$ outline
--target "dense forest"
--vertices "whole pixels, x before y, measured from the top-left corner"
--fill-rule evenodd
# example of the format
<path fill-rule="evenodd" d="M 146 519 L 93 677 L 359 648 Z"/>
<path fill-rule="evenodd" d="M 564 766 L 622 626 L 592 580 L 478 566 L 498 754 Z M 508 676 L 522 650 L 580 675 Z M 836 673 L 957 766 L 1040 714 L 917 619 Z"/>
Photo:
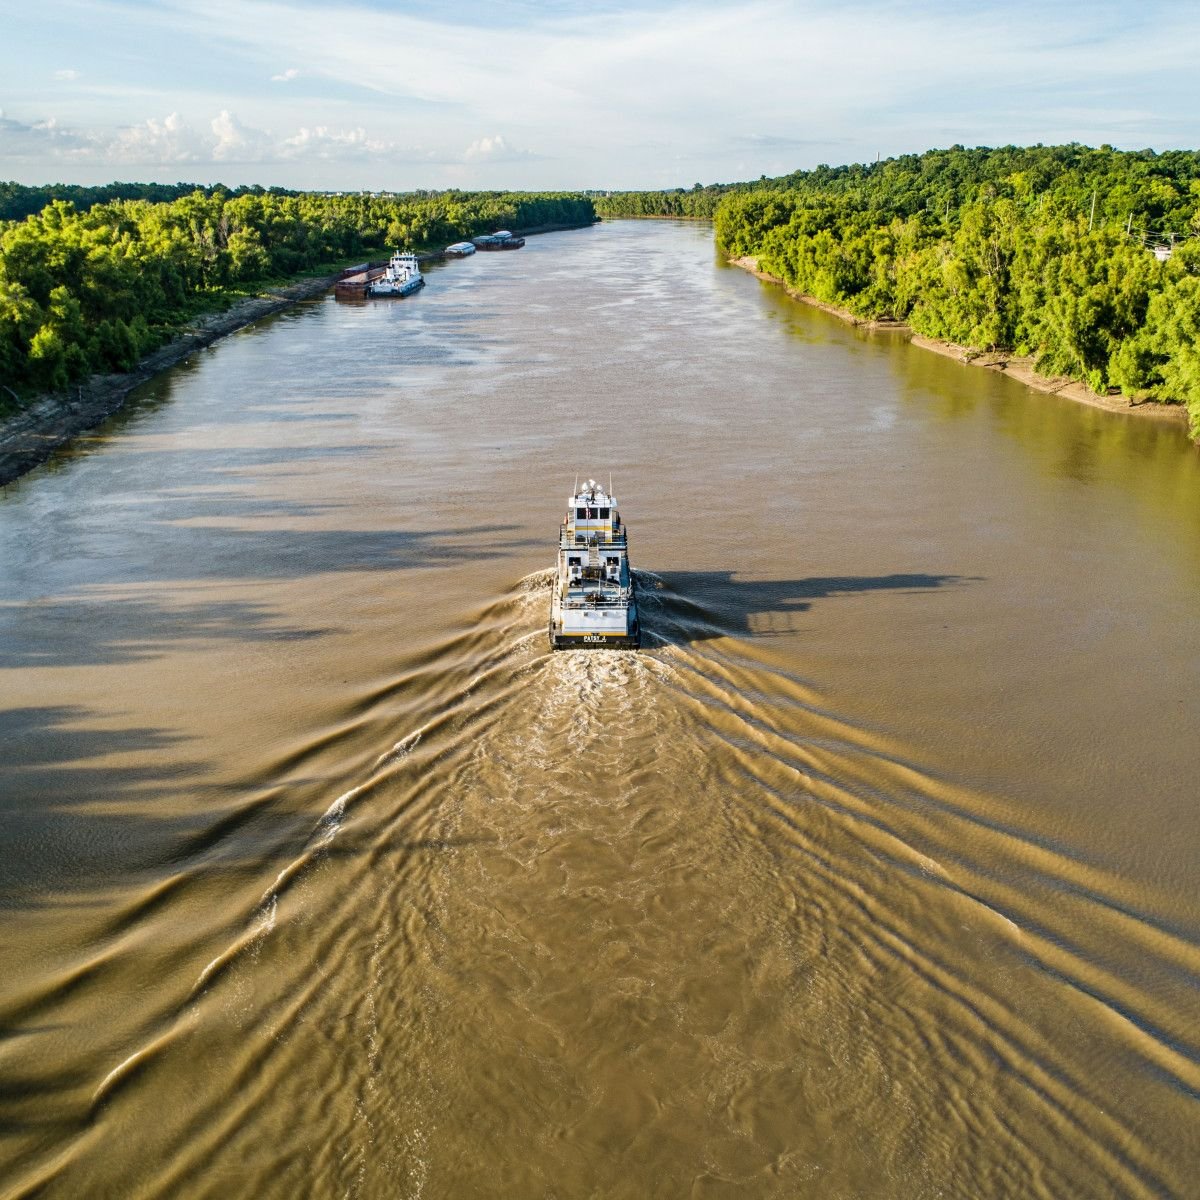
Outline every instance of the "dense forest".
<path fill-rule="evenodd" d="M 617 194 L 597 203 L 601 212 L 619 215 L 714 215 L 718 245 L 733 258 L 754 257 L 762 269 L 800 292 L 863 318 L 903 320 L 920 334 L 976 349 L 1003 349 L 1035 357 L 1038 371 L 1080 379 L 1097 391 L 1118 390 L 1130 398 L 1187 404 L 1193 434 L 1200 434 L 1200 231 L 1200 151 L 1124 152 L 1071 145 L 1059 147 L 952 149 L 864 164 L 830 167 L 742 185 L 718 185 L 673 193 Z"/>
<path fill-rule="evenodd" d="M 593 202 L 576 194 L 442 193 L 432 196 L 335 195 L 199 189 L 166 202 L 130 198 L 95 203 L 82 212 L 67 200 L 53 200 L 34 215 L 0 225 L 0 406 L 38 389 L 60 389 L 91 372 L 127 369 L 198 311 L 217 308 L 255 284 L 386 251 L 389 247 L 436 248 L 501 226 L 525 228 L 548 224 L 584 224 L 594 219 Z"/>
<path fill-rule="evenodd" d="M 697 183 L 690 189 L 637 192 L 606 192 L 592 193 L 598 215 L 604 218 L 639 217 L 670 217 L 696 219 L 711 219 L 721 201 L 730 193 L 746 191 L 760 187 L 779 188 L 780 181 L 763 178 L 760 182 L 751 184 L 714 184 L 706 186 Z"/>
<path fill-rule="evenodd" d="M 78 211 L 83 212 L 98 204 L 119 200 L 145 200 L 155 203 L 169 202 L 198 191 L 208 195 L 221 191 L 235 197 L 245 194 L 296 194 L 283 189 L 242 186 L 232 189 L 188 183 L 167 184 L 114 182 L 106 185 L 90 186 L 63 184 L 29 186 L 10 181 L 0 181 L 0 221 L 20 220 L 39 212 L 54 200 L 69 201 Z"/>

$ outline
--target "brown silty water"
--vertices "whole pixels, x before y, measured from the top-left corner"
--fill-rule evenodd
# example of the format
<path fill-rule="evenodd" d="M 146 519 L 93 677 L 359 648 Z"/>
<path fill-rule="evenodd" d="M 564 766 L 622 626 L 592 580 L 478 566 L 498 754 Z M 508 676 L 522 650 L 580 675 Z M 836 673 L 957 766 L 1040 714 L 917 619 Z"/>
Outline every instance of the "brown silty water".
<path fill-rule="evenodd" d="M 318 300 L 224 341 L 158 381 L 119 419 L 0 498 L 4 961 L 0 1004 L 0 1197 L 1146 1197 L 1194 1195 L 1200 1174 L 1196 732 L 1199 704 L 1200 464 L 1179 430 L 1090 411 L 839 323 L 716 261 L 704 225 L 613 223 L 446 265 L 415 299 L 351 305 Z M 640 582 L 644 652 L 548 653 L 545 634 L 557 522 L 576 471 L 606 480 L 611 469 Z"/>

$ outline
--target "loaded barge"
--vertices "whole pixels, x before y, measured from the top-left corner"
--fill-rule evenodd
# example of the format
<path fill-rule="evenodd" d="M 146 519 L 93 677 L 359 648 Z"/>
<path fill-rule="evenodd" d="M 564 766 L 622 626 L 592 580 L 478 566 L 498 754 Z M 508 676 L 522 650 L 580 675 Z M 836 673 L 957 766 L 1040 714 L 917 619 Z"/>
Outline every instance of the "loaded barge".
<path fill-rule="evenodd" d="M 335 295 L 340 298 L 362 298 L 367 296 L 370 284 L 384 274 L 385 267 L 373 267 L 368 262 L 345 270 L 334 286 Z"/>
<path fill-rule="evenodd" d="M 514 250 L 525 246 L 525 238 L 514 234 L 507 230 L 499 230 L 489 235 L 485 235 L 472 239 L 474 245 L 477 249 L 485 251 Z"/>
<path fill-rule="evenodd" d="M 628 558 L 628 537 L 613 496 L 605 491 L 593 480 L 589 480 L 569 498 L 566 516 L 560 528 L 558 559 L 551 603 L 549 638 L 552 650 L 587 648 L 638 648 L 641 641 L 633 577 Z"/>

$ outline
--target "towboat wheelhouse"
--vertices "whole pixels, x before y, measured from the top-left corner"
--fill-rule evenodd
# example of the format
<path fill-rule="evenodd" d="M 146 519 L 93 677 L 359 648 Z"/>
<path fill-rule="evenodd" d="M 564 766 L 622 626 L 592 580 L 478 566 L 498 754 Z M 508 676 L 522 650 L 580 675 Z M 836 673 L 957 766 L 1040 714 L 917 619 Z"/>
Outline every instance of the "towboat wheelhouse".
<path fill-rule="evenodd" d="M 628 557 L 628 537 L 614 497 L 604 491 L 594 480 L 589 480 L 569 498 L 567 512 L 561 527 L 549 633 L 552 648 L 639 647 L 640 639 L 634 582 Z"/>

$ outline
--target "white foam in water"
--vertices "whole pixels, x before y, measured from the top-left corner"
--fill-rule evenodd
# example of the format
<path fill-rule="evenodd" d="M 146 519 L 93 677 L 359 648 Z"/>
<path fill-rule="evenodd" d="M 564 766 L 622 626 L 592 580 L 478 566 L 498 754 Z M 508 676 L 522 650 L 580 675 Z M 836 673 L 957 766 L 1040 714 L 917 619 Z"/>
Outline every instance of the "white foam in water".
<path fill-rule="evenodd" d="M 387 751 L 377 758 L 374 765 L 376 769 L 403 760 L 417 747 L 429 726 L 428 722 L 399 740 Z"/>
<path fill-rule="evenodd" d="M 257 924 L 251 928 L 247 934 L 211 960 L 201 972 L 192 988 L 193 995 L 203 987 L 215 972 L 247 948 L 255 947 L 258 943 L 275 929 L 277 917 L 277 898 L 271 894 L 256 911 L 262 915 Z"/>
<path fill-rule="evenodd" d="M 351 799 L 363 789 L 359 786 L 351 789 L 340 796 L 330 805 L 318 823 L 317 830 L 325 830 L 313 848 L 326 846 L 332 841 L 341 827 L 347 801 Z"/>

